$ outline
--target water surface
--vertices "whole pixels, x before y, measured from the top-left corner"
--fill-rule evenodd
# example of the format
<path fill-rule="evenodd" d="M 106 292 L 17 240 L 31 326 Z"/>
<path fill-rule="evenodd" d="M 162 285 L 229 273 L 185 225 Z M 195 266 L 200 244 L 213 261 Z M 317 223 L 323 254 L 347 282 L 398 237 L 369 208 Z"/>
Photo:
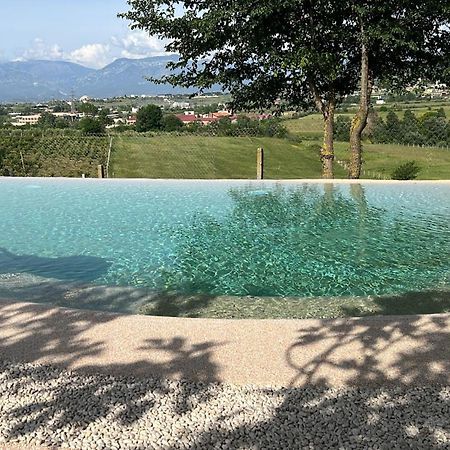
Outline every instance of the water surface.
<path fill-rule="evenodd" d="M 316 297 L 379 296 L 449 288 L 450 281 L 450 184 L 426 183 L 374 184 L 335 184 L 287 182 L 209 181 L 123 181 L 27 179 L 0 179 L 0 297 L 25 299 L 31 296 L 35 300 L 59 285 L 62 297 L 65 287 L 95 290 L 101 287 L 128 293 L 115 303 L 93 297 L 88 306 L 122 311 L 134 309 L 132 292 L 141 289 L 154 294 L 172 292 L 184 295 L 235 296 Z"/>

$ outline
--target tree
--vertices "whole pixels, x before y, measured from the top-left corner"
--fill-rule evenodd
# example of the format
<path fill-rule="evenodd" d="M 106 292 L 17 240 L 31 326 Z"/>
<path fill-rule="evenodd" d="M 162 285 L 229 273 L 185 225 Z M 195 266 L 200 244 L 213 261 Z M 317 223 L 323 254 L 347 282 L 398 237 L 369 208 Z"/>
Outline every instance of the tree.
<path fill-rule="evenodd" d="M 333 178 L 334 149 L 333 145 L 335 109 L 344 97 L 356 90 L 358 78 L 359 48 L 353 37 L 353 24 L 348 21 L 351 10 L 351 2 L 331 2 L 327 0 L 269 0 L 262 2 L 251 0 L 232 1 L 214 0 L 155 0 L 151 1 L 129 0 L 130 12 L 118 15 L 131 21 L 133 29 L 141 29 L 169 40 L 165 50 L 179 54 L 179 60 L 168 64 L 173 73 L 154 81 L 187 87 L 196 87 L 201 92 L 218 84 L 232 94 L 231 108 L 247 110 L 272 108 L 277 111 L 284 108 L 309 108 L 314 105 L 323 116 L 324 124 L 324 139 L 321 151 L 322 173 L 325 178 Z"/>
<path fill-rule="evenodd" d="M 53 111 L 56 112 L 68 112 L 71 110 L 70 105 L 65 102 L 57 102 L 53 107 Z"/>
<path fill-rule="evenodd" d="M 84 134 L 101 134 L 104 132 L 104 128 L 101 122 L 98 120 L 91 117 L 85 117 L 80 120 L 79 124 L 79 128 L 81 129 Z"/>
<path fill-rule="evenodd" d="M 98 114 L 98 107 L 92 103 L 88 102 L 84 103 L 81 103 L 78 108 L 79 112 L 83 113 L 90 116 L 94 116 Z"/>
<path fill-rule="evenodd" d="M 44 128 L 54 128 L 56 123 L 56 117 L 52 114 L 44 111 L 38 121 L 38 126 Z"/>
<path fill-rule="evenodd" d="M 164 116 L 162 122 L 163 129 L 166 131 L 171 132 L 179 130 L 183 127 L 183 123 L 177 116 L 173 114 L 169 114 L 169 115 Z"/>
<path fill-rule="evenodd" d="M 105 126 L 110 125 L 114 123 L 113 119 L 109 117 L 110 113 L 111 113 L 109 108 L 104 108 L 99 112 L 98 117 L 103 126 Z"/>
<path fill-rule="evenodd" d="M 163 114 L 161 108 L 156 105 L 151 104 L 144 107 L 140 108 L 137 114 L 136 127 L 136 131 L 141 132 L 145 132 L 155 130 L 160 130 L 163 125 Z"/>
<path fill-rule="evenodd" d="M 355 3 L 351 19 L 355 29 L 355 39 L 359 42 L 361 56 L 360 79 L 360 100 L 359 109 L 352 122 L 350 142 L 350 178 L 359 178 L 362 164 L 362 134 L 366 126 L 370 105 L 370 98 L 374 81 L 382 82 L 394 89 L 402 88 L 421 79 L 429 79 L 434 80 L 445 77 L 450 65 L 450 7 L 448 2 L 415 0 L 408 1 L 396 0 L 387 2 L 383 0 L 363 0 Z"/>
<path fill-rule="evenodd" d="M 401 123 L 396 113 L 391 109 L 386 116 L 386 123 L 385 121 L 387 139 L 391 142 L 395 142 L 399 137 L 402 133 L 402 128 Z"/>
<path fill-rule="evenodd" d="M 55 128 L 61 129 L 70 128 L 71 124 L 68 119 L 62 118 L 57 118 L 55 122 Z"/>

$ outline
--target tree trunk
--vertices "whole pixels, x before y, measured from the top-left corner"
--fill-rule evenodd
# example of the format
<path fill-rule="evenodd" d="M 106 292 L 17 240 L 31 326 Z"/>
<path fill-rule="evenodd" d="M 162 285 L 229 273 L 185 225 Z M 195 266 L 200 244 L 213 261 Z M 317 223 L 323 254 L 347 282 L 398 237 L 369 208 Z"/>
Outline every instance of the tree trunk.
<path fill-rule="evenodd" d="M 326 109 L 324 113 L 324 133 L 323 144 L 321 150 L 322 178 L 327 179 L 333 179 L 334 177 L 333 165 L 334 159 L 334 120 L 335 114 L 336 102 L 333 97 L 328 103 Z"/>
<path fill-rule="evenodd" d="M 370 100 L 372 88 L 372 83 L 369 71 L 369 60 L 367 48 L 365 43 L 363 43 L 361 49 L 361 90 L 359 109 L 352 121 L 350 133 L 350 154 L 349 177 L 351 179 L 359 179 L 361 174 L 362 162 L 362 134 L 367 124 L 370 104 Z"/>
<path fill-rule="evenodd" d="M 334 159 L 334 120 L 336 105 L 336 96 L 334 92 L 330 93 L 328 102 L 324 101 L 312 79 L 308 79 L 308 83 L 317 108 L 324 118 L 324 137 L 320 155 L 322 167 L 322 178 L 327 179 L 333 179 L 334 177 L 333 165 Z"/>

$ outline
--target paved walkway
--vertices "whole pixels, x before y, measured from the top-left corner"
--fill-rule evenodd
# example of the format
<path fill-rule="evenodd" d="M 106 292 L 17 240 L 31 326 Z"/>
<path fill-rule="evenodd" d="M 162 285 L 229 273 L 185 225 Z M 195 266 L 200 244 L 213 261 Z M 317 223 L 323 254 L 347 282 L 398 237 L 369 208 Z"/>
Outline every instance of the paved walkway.
<path fill-rule="evenodd" d="M 302 387 L 308 385 L 338 387 L 350 385 L 423 384 L 450 384 L 450 315 L 440 315 L 329 320 L 226 320 L 186 319 L 122 315 L 64 309 L 43 305 L 0 301 L 0 359 L 47 364 L 55 364 L 69 369 L 112 374 L 212 382 L 221 382 L 242 385 Z"/>

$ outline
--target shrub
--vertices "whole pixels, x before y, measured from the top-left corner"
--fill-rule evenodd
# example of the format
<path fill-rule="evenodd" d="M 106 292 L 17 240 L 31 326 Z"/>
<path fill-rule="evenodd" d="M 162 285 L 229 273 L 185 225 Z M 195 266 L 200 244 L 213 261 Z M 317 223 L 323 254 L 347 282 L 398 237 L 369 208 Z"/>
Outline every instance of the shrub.
<path fill-rule="evenodd" d="M 393 172 L 391 177 L 395 180 L 413 180 L 417 178 L 417 176 L 421 169 L 420 168 L 415 161 L 409 161 L 397 167 Z"/>
<path fill-rule="evenodd" d="M 350 138 L 350 134 L 351 122 L 350 118 L 347 116 L 337 116 L 337 118 L 335 122 L 335 139 L 338 141 L 348 142 Z"/>

